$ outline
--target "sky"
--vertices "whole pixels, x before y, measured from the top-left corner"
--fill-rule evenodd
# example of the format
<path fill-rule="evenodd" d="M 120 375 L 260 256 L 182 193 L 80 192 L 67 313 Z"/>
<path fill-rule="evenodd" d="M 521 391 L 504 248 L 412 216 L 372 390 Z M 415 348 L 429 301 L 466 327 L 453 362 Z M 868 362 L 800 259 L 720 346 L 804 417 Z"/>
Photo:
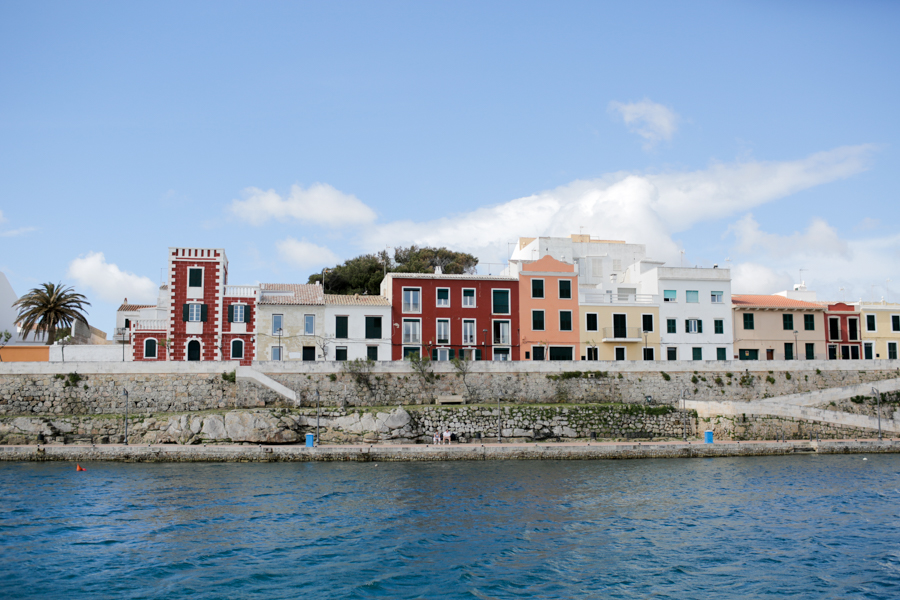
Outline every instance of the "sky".
<path fill-rule="evenodd" d="M 229 256 L 229 283 L 306 282 L 310 274 L 360 254 L 411 244 L 445 246 L 477 255 L 485 272 L 498 273 L 518 237 L 580 233 L 646 244 L 649 256 L 673 264 L 732 267 L 734 293 L 775 293 L 803 279 L 820 299 L 900 301 L 900 211 L 897 207 L 900 153 L 900 3 L 892 2 L 342 2 L 1 2 L 0 23 L 0 268 L 19 295 L 46 281 L 63 282 L 89 297 L 91 324 L 110 333 L 121 301 L 154 303 L 169 246 L 221 247 Z"/>

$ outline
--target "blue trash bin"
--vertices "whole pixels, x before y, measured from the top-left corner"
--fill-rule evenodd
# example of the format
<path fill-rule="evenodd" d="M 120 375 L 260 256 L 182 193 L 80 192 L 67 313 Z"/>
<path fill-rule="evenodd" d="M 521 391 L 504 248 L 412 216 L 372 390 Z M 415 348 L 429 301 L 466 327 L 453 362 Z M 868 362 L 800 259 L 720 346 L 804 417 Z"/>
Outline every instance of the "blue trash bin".
<path fill-rule="evenodd" d="M 314 447 L 314 440 L 315 436 L 311 433 L 307 433 L 306 436 L 306 447 Z"/>
<path fill-rule="evenodd" d="M 706 430 L 705 433 L 705 440 L 704 440 L 706 444 L 714 444 L 713 431 L 709 430 Z"/>

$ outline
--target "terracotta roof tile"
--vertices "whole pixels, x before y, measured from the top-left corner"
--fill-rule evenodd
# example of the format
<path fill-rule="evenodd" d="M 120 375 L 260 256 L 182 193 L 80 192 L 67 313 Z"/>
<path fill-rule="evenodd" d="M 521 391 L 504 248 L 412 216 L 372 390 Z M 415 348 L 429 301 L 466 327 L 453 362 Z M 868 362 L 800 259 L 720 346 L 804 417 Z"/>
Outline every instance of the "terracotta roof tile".
<path fill-rule="evenodd" d="M 320 285 L 310 284 L 264 284 L 260 284 L 261 294 L 258 304 L 269 305 L 325 305 L 324 294 Z M 275 292 L 269 294 L 266 292 Z"/>
<path fill-rule="evenodd" d="M 155 308 L 157 305 L 148 305 L 126 304 L 122 304 L 117 310 L 117 312 L 130 311 L 138 311 L 142 309 Z"/>
<path fill-rule="evenodd" d="M 411 279 L 447 279 L 470 280 L 486 280 L 495 281 L 499 280 L 506 281 L 519 281 L 516 277 L 469 274 L 443 274 L 437 275 L 433 273 L 396 273 L 388 273 L 388 277 Z"/>
<path fill-rule="evenodd" d="M 347 295 L 325 294 L 325 304 L 342 305 L 382 306 L 391 306 L 390 302 L 385 296 L 377 295 Z"/>
<path fill-rule="evenodd" d="M 777 295 L 732 295 L 732 306 L 740 306 L 766 308 L 794 308 L 824 310 L 824 307 L 815 302 L 809 302 L 792 299 Z"/>

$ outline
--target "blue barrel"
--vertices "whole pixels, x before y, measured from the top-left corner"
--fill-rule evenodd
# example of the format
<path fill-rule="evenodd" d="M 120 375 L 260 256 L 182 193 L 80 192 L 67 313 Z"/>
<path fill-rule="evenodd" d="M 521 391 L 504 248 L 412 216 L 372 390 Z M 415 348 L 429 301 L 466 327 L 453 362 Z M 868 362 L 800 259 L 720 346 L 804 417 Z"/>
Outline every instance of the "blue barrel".
<path fill-rule="evenodd" d="M 307 433 L 306 436 L 306 447 L 314 447 L 314 440 L 315 436 L 311 433 Z"/>
<path fill-rule="evenodd" d="M 714 431 L 708 430 L 705 431 L 705 436 L 704 440 L 706 444 L 712 444 L 714 443 L 713 432 Z"/>

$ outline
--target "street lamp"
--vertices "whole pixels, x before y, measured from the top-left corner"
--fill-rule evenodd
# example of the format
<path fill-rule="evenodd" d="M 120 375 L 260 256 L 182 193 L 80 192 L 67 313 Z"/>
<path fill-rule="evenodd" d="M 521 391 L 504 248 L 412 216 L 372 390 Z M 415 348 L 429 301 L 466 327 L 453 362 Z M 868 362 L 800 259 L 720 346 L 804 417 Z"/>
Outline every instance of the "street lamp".
<path fill-rule="evenodd" d="M 795 337 L 794 352 L 795 357 L 791 357 L 795 360 L 797 359 L 797 354 L 799 354 L 798 337 L 798 331 L 794 330 L 793 333 Z"/>
<path fill-rule="evenodd" d="M 487 360 L 486 354 L 487 350 L 486 338 L 487 338 L 488 329 L 483 329 L 483 342 L 485 354 L 484 359 Z"/>
<path fill-rule="evenodd" d="M 125 353 L 126 337 L 125 339 L 127 328 L 123 327 L 116 330 L 121 338 L 122 344 L 122 361 L 125 362 Z"/>
<path fill-rule="evenodd" d="M 282 337 L 283 329 L 279 328 L 276 333 L 278 334 L 278 338 L 279 342 L 278 341 L 279 355 L 279 361 L 283 361 L 283 356 Z"/>
<path fill-rule="evenodd" d="M 872 392 L 875 396 L 877 401 L 878 421 L 878 435 L 880 441 L 882 439 L 881 418 L 880 395 L 875 387 L 872 387 Z"/>
<path fill-rule="evenodd" d="M 316 421 L 316 435 L 315 439 L 317 446 L 319 442 L 319 430 L 320 408 L 320 394 L 318 388 L 316 391 L 316 406 L 317 410 Z"/>
<path fill-rule="evenodd" d="M 125 415 L 124 438 L 124 445 L 128 445 L 128 411 L 129 395 L 127 390 L 122 390 L 125 398 Z"/>

